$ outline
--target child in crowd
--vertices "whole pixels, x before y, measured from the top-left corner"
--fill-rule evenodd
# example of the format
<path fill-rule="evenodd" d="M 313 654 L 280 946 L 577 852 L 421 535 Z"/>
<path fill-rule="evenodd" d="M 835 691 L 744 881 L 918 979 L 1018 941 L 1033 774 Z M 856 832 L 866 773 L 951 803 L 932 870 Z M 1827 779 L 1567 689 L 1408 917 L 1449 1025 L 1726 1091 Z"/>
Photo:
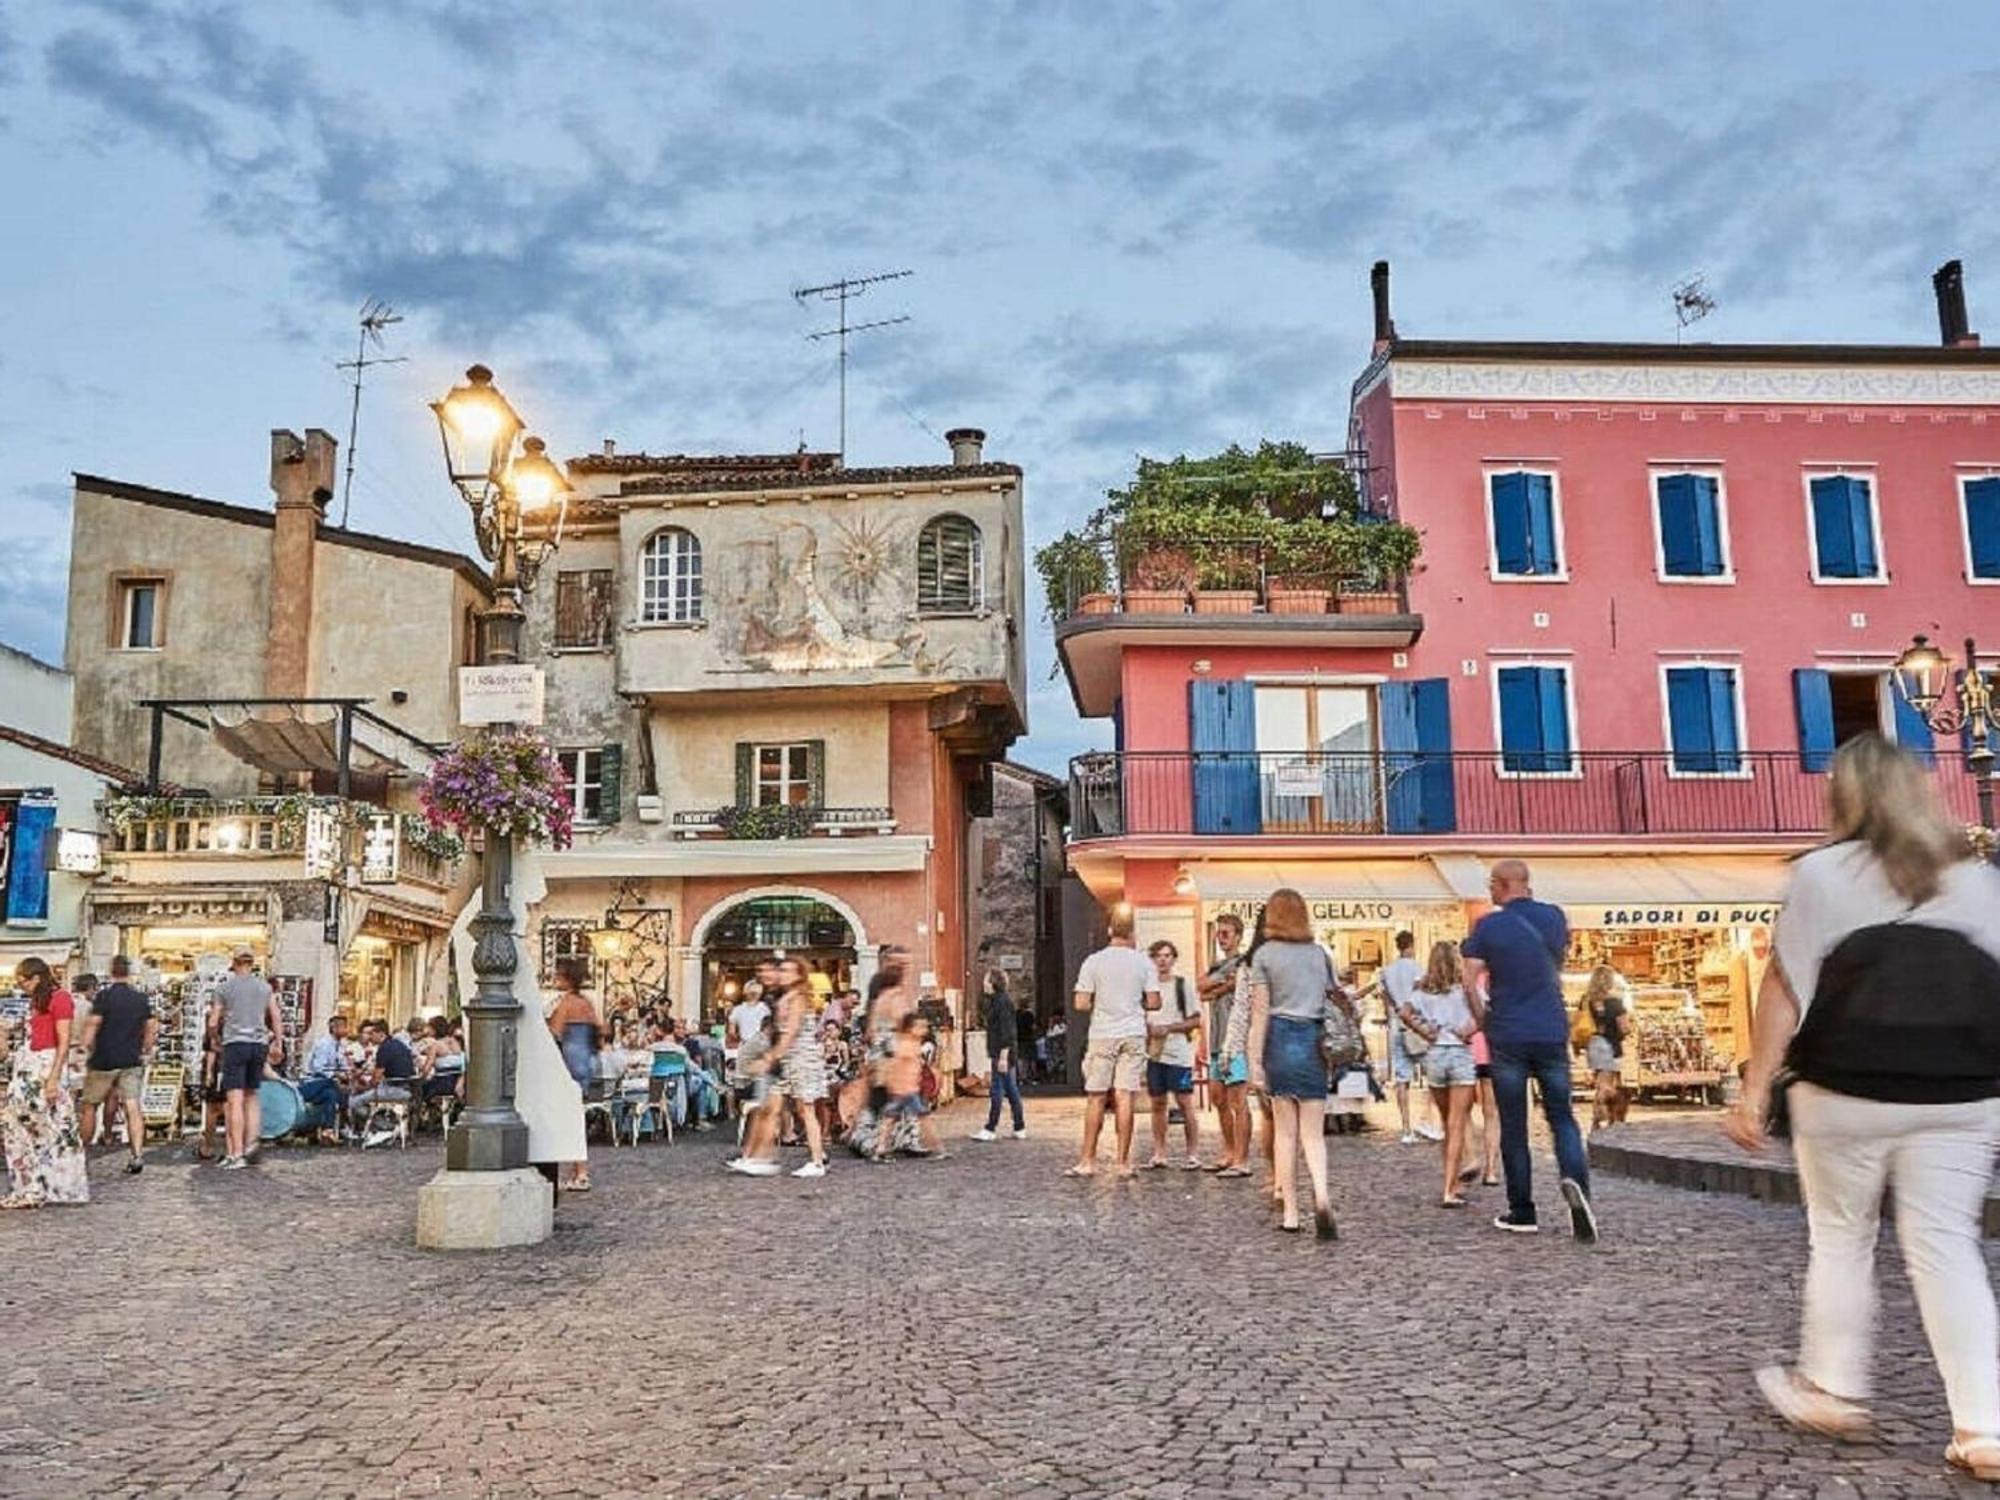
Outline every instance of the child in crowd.
<path fill-rule="evenodd" d="M 901 1120 L 913 1120 L 922 1148 L 936 1155 L 939 1147 L 922 1096 L 923 1048 L 929 1032 L 927 1019 L 917 1010 L 903 1016 L 897 1026 L 885 1075 L 886 1090 L 889 1096 L 877 1128 L 873 1160 L 885 1161 Z"/>

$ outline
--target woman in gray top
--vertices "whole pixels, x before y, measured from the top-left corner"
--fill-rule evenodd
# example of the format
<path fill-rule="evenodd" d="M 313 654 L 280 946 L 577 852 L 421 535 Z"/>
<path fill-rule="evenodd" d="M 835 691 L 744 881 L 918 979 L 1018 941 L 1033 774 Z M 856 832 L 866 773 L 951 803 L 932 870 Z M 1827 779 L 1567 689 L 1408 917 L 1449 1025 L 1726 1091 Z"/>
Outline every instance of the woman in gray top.
<path fill-rule="evenodd" d="M 1249 1043 L 1251 1086 L 1272 1102 L 1275 1140 L 1274 1174 L 1281 1204 L 1281 1229 L 1295 1233 L 1301 1227 L 1296 1196 L 1296 1159 L 1302 1147 L 1312 1185 L 1317 1235 L 1332 1240 L 1337 1232 L 1329 1201 L 1323 1122 L 1327 1093 L 1327 1072 L 1321 1053 L 1321 1035 L 1336 986 L 1330 958 L 1314 940 L 1305 901 L 1297 891 L 1283 887 L 1273 893 L 1265 907 L 1266 940 L 1251 962 L 1251 1032 Z"/>

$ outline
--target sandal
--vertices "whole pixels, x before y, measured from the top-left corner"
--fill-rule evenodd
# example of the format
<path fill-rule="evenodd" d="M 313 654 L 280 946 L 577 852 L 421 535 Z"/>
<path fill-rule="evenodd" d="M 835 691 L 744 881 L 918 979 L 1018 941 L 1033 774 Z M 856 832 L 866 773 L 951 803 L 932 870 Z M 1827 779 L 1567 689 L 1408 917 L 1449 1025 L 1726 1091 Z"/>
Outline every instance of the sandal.
<path fill-rule="evenodd" d="M 1463 1208 L 1467 1206 L 1467 1202 L 1463 1197 L 1455 1196 L 1441 1198 L 1440 1207 L 1450 1209 Z"/>
<path fill-rule="evenodd" d="M 1484 1176 L 1480 1180 L 1482 1186 L 1489 1187 L 1498 1187 L 1502 1185 L 1501 1179 L 1491 1176 Z"/>
<path fill-rule="evenodd" d="M 1247 1166 L 1237 1165 L 1232 1165 L 1219 1170 L 1217 1174 L 1219 1178 L 1237 1180 L 1251 1178 L 1254 1174 Z"/>
<path fill-rule="evenodd" d="M 1162 1170 L 1166 1168 L 1168 1164 L 1166 1160 L 1162 1158 L 1156 1158 L 1149 1161 L 1146 1165 L 1146 1170 Z"/>
<path fill-rule="evenodd" d="M 1081 1164 L 1076 1164 L 1066 1169 L 1062 1175 L 1068 1178 L 1088 1178 L 1096 1176 L 1098 1171 L 1093 1167 L 1088 1167 Z M 883 1156 L 877 1155 L 875 1160 L 883 1160 Z"/>
<path fill-rule="evenodd" d="M 42 1206 L 39 1200 L 17 1192 L 0 1199 L 0 1210 L 30 1210 Z"/>
<path fill-rule="evenodd" d="M 1968 1440 L 1954 1439 L 1944 1452 L 1947 1463 L 1966 1471 L 1979 1480 L 1987 1482 L 2000 1482 L 2000 1438 L 1982 1436 Z"/>
<path fill-rule="evenodd" d="M 1181 1163 L 1181 1169 L 1185 1171 L 1199 1171 L 1204 1170 L 1204 1165 L 1197 1157 L 1189 1156 Z"/>
<path fill-rule="evenodd" d="M 1866 1407 L 1823 1390 L 1790 1368 L 1774 1365 L 1761 1368 L 1754 1373 L 1758 1389 L 1778 1416 L 1795 1428 L 1844 1441 L 1864 1441 L 1872 1432 L 1872 1418 Z M 2000 1444 L 1993 1444 L 1996 1473 L 2000 1473 Z"/>

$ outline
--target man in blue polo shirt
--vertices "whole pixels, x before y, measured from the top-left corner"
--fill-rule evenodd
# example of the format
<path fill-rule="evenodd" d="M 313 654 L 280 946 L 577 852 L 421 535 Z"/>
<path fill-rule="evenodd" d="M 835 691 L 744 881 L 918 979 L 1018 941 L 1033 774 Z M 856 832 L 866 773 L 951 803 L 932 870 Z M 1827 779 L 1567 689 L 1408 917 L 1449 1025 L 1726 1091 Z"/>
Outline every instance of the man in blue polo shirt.
<path fill-rule="evenodd" d="M 1508 1211 L 1493 1221 L 1498 1229 L 1534 1233 L 1538 1226 L 1532 1193 L 1527 1091 L 1530 1077 L 1536 1081 L 1551 1133 L 1575 1237 L 1582 1243 L 1595 1243 L 1597 1230 L 1590 1200 L 1588 1163 L 1573 1112 L 1568 1018 L 1559 974 L 1568 943 L 1567 923 L 1560 909 L 1533 899 L 1528 865 L 1517 859 L 1505 859 L 1492 866 L 1488 888 L 1496 910 L 1481 918 L 1463 944 L 1465 993 L 1487 1036 L 1501 1131 L 1501 1152 L 1509 1202 Z"/>

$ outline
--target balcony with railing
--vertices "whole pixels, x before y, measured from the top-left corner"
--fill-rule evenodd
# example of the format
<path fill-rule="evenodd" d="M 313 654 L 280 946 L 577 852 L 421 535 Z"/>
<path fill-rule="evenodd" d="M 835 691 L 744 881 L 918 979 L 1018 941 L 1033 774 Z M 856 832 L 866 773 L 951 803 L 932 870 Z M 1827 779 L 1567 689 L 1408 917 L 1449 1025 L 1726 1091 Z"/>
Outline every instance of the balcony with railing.
<path fill-rule="evenodd" d="M 676 812 L 671 821 L 676 839 L 716 839 L 759 840 L 869 836 L 894 834 L 897 824 L 892 810 L 887 807 L 828 807 L 776 804 L 763 804 Z"/>
<path fill-rule="evenodd" d="M 1525 757 L 1489 752 L 1437 753 L 1106 752 L 1084 755 L 1070 762 L 1071 842 L 1134 836 L 1324 838 L 1457 836 L 1549 839 L 1688 838 L 1809 840 L 1823 830 L 1825 774 L 1807 769 L 1797 751 L 1718 752 L 1702 763 L 1665 752 L 1581 752 Z M 1951 814 L 1970 823 L 1976 815 L 1975 781 L 1961 757 L 1937 754 L 1937 788 Z"/>
<path fill-rule="evenodd" d="M 128 879 L 156 883 L 189 878 L 286 880 L 343 878 L 350 869 L 363 885 L 391 885 L 406 882 L 438 892 L 449 890 L 457 880 L 464 852 L 453 837 L 436 833 L 414 815 L 355 800 L 331 797 L 275 796 L 235 798 L 144 796 L 112 800 L 103 807 L 110 830 L 105 855 Z"/>

